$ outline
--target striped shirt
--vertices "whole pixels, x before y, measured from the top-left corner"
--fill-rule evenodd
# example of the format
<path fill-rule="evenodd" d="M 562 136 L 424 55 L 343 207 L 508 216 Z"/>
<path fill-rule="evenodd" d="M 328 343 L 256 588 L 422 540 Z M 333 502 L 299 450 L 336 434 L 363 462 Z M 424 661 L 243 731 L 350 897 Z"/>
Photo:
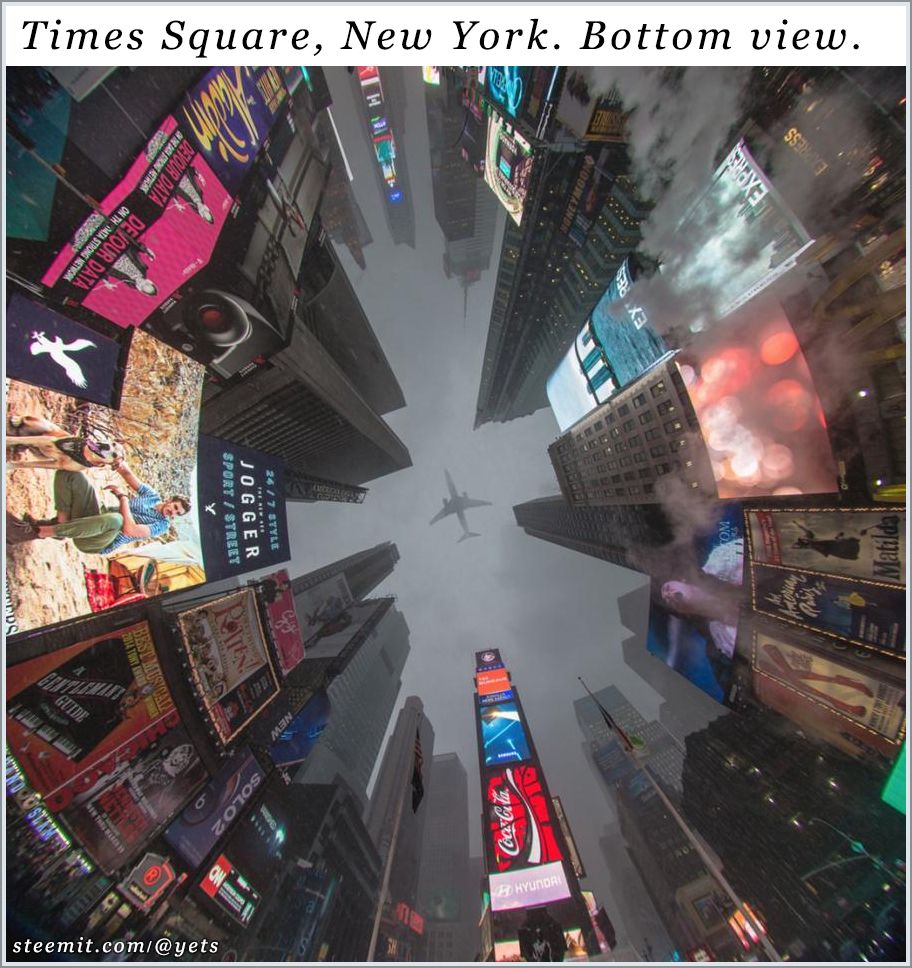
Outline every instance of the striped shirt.
<path fill-rule="evenodd" d="M 162 497 L 147 484 L 143 483 L 135 495 L 129 498 L 128 503 L 131 515 L 136 523 L 146 525 L 150 530 L 150 538 L 154 538 L 165 534 L 169 527 L 169 519 L 156 509 L 156 505 L 162 503 Z M 107 555 L 139 539 L 127 536 L 121 531 L 115 538 L 101 553 Z"/>

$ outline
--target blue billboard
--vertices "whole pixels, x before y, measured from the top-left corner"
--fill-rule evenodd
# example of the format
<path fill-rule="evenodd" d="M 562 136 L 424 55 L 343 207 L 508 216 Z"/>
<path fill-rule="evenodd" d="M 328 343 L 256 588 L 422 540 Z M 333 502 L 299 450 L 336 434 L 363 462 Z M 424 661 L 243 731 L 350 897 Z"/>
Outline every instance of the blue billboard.
<path fill-rule="evenodd" d="M 650 325 L 646 312 L 629 293 L 638 275 L 637 263 L 628 258 L 623 263 L 569 350 L 547 381 L 547 393 L 552 410 L 563 432 L 653 366 L 667 354 L 668 348 L 661 337 Z"/>
<path fill-rule="evenodd" d="M 481 734 L 485 766 L 491 766 L 527 760 L 532 756 L 518 707 L 515 702 L 502 702 L 483 707 L 480 713 Z"/>
<path fill-rule="evenodd" d="M 288 725 L 269 751 L 270 757 L 278 767 L 289 767 L 299 764 L 305 760 L 328 725 L 331 708 L 330 700 L 325 690 L 320 690 L 310 699 Z"/>
<path fill-rule="evenodd" d="M 685 555 L 669 556 L 664 573 L 653 575 L 647 646 L 651 653 L 720 703 L 725 701 L 731 680 L 742 594 L 744 547 L 742 507 L 733 502 L 722 506 L 720 515 L 711 527 L 695 534 Z"/>

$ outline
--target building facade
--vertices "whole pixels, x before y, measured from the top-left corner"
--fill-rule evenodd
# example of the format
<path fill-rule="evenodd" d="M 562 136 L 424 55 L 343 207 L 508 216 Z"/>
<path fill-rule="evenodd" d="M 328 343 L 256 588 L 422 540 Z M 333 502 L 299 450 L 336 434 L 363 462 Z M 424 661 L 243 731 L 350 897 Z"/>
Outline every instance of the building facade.
<path fill-rule="evenodd" d="M 651 503 L 662 500 L 672 482 L 682 483 L 685 490 L 715 498 L 717 494 L 710 460 L 700 432 L 697 416 L 673 357 L 669 355 L 642 376 L 622 389 L 608 401 L 595 409 L 549 446 L 548 452 L 563 496 L 572 507 Z"/>
<path fill-rule="evenodd" d="M 344 576 L 348 587 L 357 602 L 369 596 L 391 573 L 399 559 L 398 547 L 392 542 L 384 542 L 373 547 L 338 560 L 308 573 L 292 579 L 292 593 L 297 595 L 335 576 Z"/>
<path fill-rule="evenodd" d="M 424 915 L 426 938 L 425 956 L 428 961 L 472 961 L 478 950 L 478 891 L 471 872 L 469 850 L 469 820 L 468 786 L 466 770 L 456 753 L 434 755 L 431 770 L 431 785 L 428 794 L 419 883 L 419 911 Z"/>

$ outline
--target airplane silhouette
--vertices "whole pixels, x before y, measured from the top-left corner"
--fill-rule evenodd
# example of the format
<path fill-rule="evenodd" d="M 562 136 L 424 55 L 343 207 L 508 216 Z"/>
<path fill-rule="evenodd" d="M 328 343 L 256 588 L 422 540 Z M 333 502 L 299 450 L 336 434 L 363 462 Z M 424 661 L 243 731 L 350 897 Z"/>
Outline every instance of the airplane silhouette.
<path fill-rule="evenodd" d="M 457 492 L 455 485 L 448 471 L 444 470 L 450 497 L 443 497 L 443 508 L 428 522 L 432 525 L 448 515 L 456 514 L 463 530 L 462 534 L 457 543 L 461 542 L 467 538 L 479 536 L 481 534 L 469 531 L 464 511 L 468 508 L 484 506 L 490 506 L 492 502 L 469 498 L 466 491 L 460 496 Z"/>

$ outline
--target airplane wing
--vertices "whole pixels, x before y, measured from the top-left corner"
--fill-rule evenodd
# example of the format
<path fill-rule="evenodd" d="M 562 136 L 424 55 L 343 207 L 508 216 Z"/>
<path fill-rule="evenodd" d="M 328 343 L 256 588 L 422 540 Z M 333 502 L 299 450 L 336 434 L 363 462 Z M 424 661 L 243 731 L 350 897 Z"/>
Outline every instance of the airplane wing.
<path fill-rule="evenodd" d="M 457 506 L 456 512 L 460 524 L 464 533 L 469 533 L 469 529 L 463 508 L 461 506 Z"/>
<path fill-rule="evenodd" d="M 432 518 L 429 524 L 432 525 L 438 522 L 438 521 L 452 513 L 453 513 L 451 509 L 443 508 Z"/>
<path fill-rule="evenodd" d="M 449 494 L 451 499 L 456 499 L 458 496 L 454 483 L 448 471 L 445 468 L 445 476 L 447 484 L 449 490 Z"/>
<path fill-rule="evenodd" d="M 468 508 L 486 506 L 491 506 L 493 502 L 482 500 L 478 500 L 470 498 L 461 498 L 461 504 L 463 508 Z"/>

